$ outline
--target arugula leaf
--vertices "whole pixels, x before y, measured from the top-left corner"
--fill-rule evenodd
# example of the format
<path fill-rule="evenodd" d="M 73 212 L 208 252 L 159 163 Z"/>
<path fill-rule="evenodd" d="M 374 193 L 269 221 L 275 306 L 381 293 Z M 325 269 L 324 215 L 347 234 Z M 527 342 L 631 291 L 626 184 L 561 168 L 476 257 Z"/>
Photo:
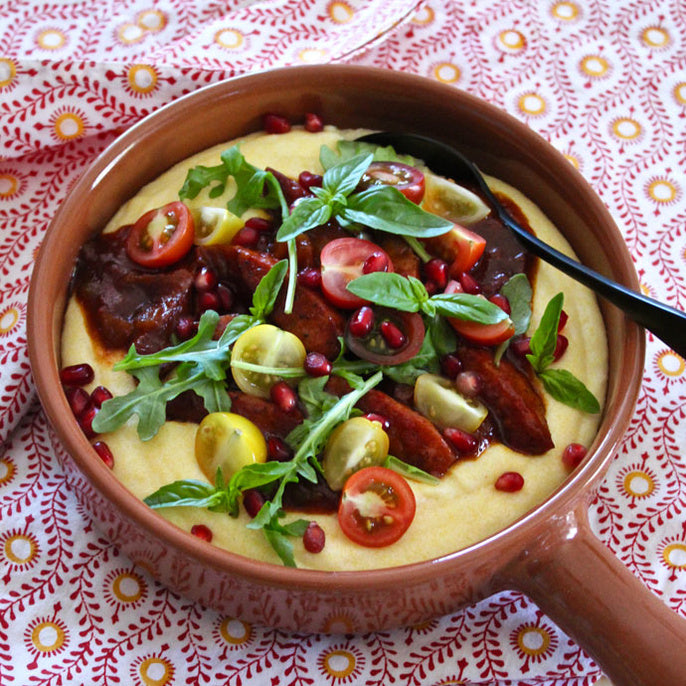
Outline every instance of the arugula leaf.
<path fill-rule="evenodd" d="M 338 153 L 326 146 L 322 146 L 320 150 L 320 161 L 324 169 L 328 169 L 339 162 L 361 154 L 373 154 L 373 161 L 398 161 L 416 167 L 421 163 L 415 158 L 411 156 L 397 153 L 391 145 L 385 147 L 362 141 L 350 140 L 340 140 L 337 144 Z"/>
<path fill-rule="evenodd" d="M 421 469 L 403 461 L 396 457 L 389 454 L 386 458 L 383 466 L 396 472 L 409 479 L 432 485 L 439 485 L 440 479 Z"/>

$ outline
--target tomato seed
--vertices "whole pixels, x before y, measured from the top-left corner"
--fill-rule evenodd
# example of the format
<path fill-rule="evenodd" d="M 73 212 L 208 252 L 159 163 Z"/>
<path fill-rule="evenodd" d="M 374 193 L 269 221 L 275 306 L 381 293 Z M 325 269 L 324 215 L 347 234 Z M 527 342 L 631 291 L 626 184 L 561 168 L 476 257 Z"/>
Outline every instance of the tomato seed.
<path fill-rule="evenodd" d="M 321 377 L 330 374 L 332 366 L 330 361 L 322 354 L 317 352 L 311 352 L 306 355 L 304 366 L 304 370 L 309 376 L 316 377 Z"/>
<path fill-rule="evenodd" d="M 270 396 L 272 401 L 285 413 L 291 412 L 297 406 L 297 398 L 294 390 L 284 381 L 279 381 L 272 386 L 270 390 Z"/>
<path fill-rule="evenodd" d="M 442 290 L 446 287 L 448 279 L 448 265 L 445 261 L 438 258 L 432 258 L 424 267 L 427 280 L 431 281 L 438 290 Z"/>
<path fill-rule="evenodd" d="M 84 363 L 64 367 L 60 372 L 60 379 L 63 384 L 69 386 L 83 386 L 93 381 L 94 377 L 94 371 L 90 364 Z"/>
<path fill-rule="evenodd" d="M 472 455 L 477 452 L 478 442 L 475 436 L 461 429 L 449 427 L 443 430 L 443 435 L 454 449 L 462 456 Z"/>
<path fill-rule="evenodd" d="M 441 370 L 446 377 L 453 381 L 462 370 L 462 365 L 461 361 L 457 355 L 451 353 L 443 356 L 440 361 Z"/>
<path fill-rule="evenodd" d="M 273 113 L 269 113 L 263 116 L 263 128 L 266 133 L 273 134 L 283 134 L 289 132 L 291 128 L 290 122 L 284 117 Z"/>
<path fill-rule="evenodd" d="M 320 116 L 314 113 L 306 113 L 304 127 L 306 131 L 313 133 L 320 132 L 323 130 L 324 126 L 323 122 Z"/>
<path fill-rule="evenodd" d="M 348 324 L 348 328 L 351 335 L 357 338 L 363 338 L 370 334 L 374 326 L 375 319 L 373 309 L 368 306 L 363 306 L 356 311 L 351 317 Z"/>
<path fill-rule="evenodd" d="M 396 350 L 404 347 L 407 343 L 407 337 L 394 323 L 389 320 L 385 320 L 381 323 L 380 330 L 381 334 L 389 348 Z"/>
<path fill-rule="evenodd" d="M 75 417 L 77 417 L 82 414 L 87 407 L 92 403 L 91 398 L 89 393 L 81 387 L 74 387 L 70 386 L 65 388 L 65 394 L 70 407 Z"/>
<path fill-rule="evenodd" d="M 243 505 L 248 515 L 253 518 L 258 514 L 265 502 L 264 496 L 258 491 L 254 489 L 249 489 L 243 492 Z"/>
<path fill-rule="evenodd" d="M 92 444 L 95 451 L 108 468 L 112 469 L 114 466 L 114 458 L 112 453 L 108 445 L 103 441 L 97 441 Z"/>
<path fill-rule="evenodd" d="M 298 179 L 298 183 L 304 188 L 309 191 L 313 187 L 321 187 L 323 183 L 323 178 L 321 175 L 312 173 L 307 171 L 300 172 Z"/>
<path fill-rule="evenodd" d="M 466 272 L 461 272 L 458 278 L 464 292 L 473 295 L 478 295 L 481 291 L 481 287 L 474 277 L 470 274 Z"/>
<path fill-rule="evenodd" d="M 576 443 L 570 443 L 564 450 L 562 454 L 562 461 L 565 467 L 570 471 L 574 470 L 575 468 L 579 466 L 586 456 L 587 450 L 583 445 Z"/>
<path fill-rule="evenodd" d="M 303 545 L 307 551 L 314 554 L 319 553 L 325 548 L 325 531 L 315 522 L 311 520 L 303 535 Z"/>
<path fill-rule="evenodd" d="M 194 285 L 197 291 L 200 292 L 212 291 L 218 286 L 218 278 L 215 272 L 204 265 L 197 273 L 194 280 Z"/>
<path fill-rule="evenodd" d="M 211 542 L 213 535 L 211 530 L 206 525 L 202 524 L 196 524 L 191 527 L 191 534 L 207 542 Z"/>
<path fill-rule="evenodd" d="M 522 489 L 524 485 L 524 478 L 517 472 L 505 472 L 499 476 L 495 483 L 495 488 L 500 491 L 507 492 L 516 492 Z"/>
<path fill-rule="evenodd" d="M 111 399 L 113 396 L 111 392 L 105 387 L 99 384 L 91 393 L 90 398 L 94 406 L 99 409 L 105 401 Z"/>
<path fill-rule="evenodd" d="M 259 239 L 259 232 L 255 229 L 246 225 L 236 233 L 232 240 L 232 244 L 244 247 L 252 248 L 256 246 Z"/>
<path fill-rule="evenodd" d="M 375 413 L 369 413 L 363 416 L 369 421 L 378 422 L 384 431 L 388 431 L 391 425 L 389 419 L 382 415 Z"/>
<path fill-rule="evenodd" d="M 365 260 L 362 267 L 362 273 L 367 274 L 377 272 L 384 272 L 388 271 L 388 257 L 383 253 L 379 251 L 374 251 Z"/>
<path fill-rule="evenodd" d="M 297 280 L 299 285 L 315 290 L 320 288 L 322 280 L 320 270 L 313 267 L 306 267 L 298 273 Z"/>

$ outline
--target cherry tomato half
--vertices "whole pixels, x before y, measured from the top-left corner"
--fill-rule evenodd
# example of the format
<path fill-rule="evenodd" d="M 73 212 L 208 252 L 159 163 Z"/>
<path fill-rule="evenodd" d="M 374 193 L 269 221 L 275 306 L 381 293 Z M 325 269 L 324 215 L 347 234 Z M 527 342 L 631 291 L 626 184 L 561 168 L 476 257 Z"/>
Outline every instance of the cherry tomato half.
<path fill-rule="evenodd" d="M 372 162 L 362 178 L 357 188 L 364 189 L 377 185 L 387 185 L 395 187 L 409 200 L 417 204 L 422 201 L 425 191 L 425 178 L 423 173 L 417 168 L 399 162 L 383 161 Z"/>
<path fill-rule="evenodd" d="M 509 317 L 495 324 L 484 324 L 479 322 L 464 320 L 453 317 L 446 319 L 457 333 L 467 340 L 478 345 L 491 346 L 500 344 L 513 336 L 515 331 L 515 325 Z M 445 292 L 447 294 L 462 292 L 462 288 L 458 281 L 451 280 L 446 287 Z"/>
<path fill-rule="evenodd" d="M 394 272 L 393 264 L 388 254 L 377 245 L 369 241 L 353 237 L 345 237 L 333 240 L 326 244 L 320 253 L 322 290 L 326 298 L 335 306 L 346 309 L 358 308 L 366 302 L 347 290 L 346 286 L 351 281 L 366 273 L 374 271 Z"/>
<path fill-rule="evenodd" d="M 467 272 L 473 267 L 483 254 L 486 246 L 486 240 L 478 234 L 458 224 L 454 224 L 452 229 L 445 234 L 424 240 L 429 250 L 450 263 L 450 275 L 454 277 L 463 272 Z"/>
<path fill-rule="evenodd" d="M 148 211 L 139 218 L 130 230 L 126 245 L 126 251 L 130 259 L 144 267 L 156 268 L 168 266 L 178 261 L 185 256 L 193 245 L 195 234 L 194 223 L 190 212 L 184 203 L 176 201 L 159 208 Z"/>
<path fill-rule="evenodd" d="M 385 547 L 399 540 L 408 529 L 415 515 L 416 503 L 412 489 L 404 478 L 396 472 L 383 467 L 374 466 L 364 468 L 353 473 L 345 483 L 338 511 L 338 521 L 343 532 L 351 541 L 366 547 Z"/>
<path fill-rule="evenodd" d="M 351 331 L 350 320 L 345 332 L 345 340 L 347 348 L 358 357 L 373 363 L 381 365 L 393 365 L 400 364 L 414 358 L 421 348 L 425 337 L 425 327 L 421 315 L 417 313 L 411 313 L 380 307 L 371 307 L 373 322 L 369 333 L 363 337 L 355 336 Z M 383 322 L 390 322 L 397 331 L 390 334 L 401 334 L 404 340 L 397 345 L 392 336 L 382 328 Z"/>

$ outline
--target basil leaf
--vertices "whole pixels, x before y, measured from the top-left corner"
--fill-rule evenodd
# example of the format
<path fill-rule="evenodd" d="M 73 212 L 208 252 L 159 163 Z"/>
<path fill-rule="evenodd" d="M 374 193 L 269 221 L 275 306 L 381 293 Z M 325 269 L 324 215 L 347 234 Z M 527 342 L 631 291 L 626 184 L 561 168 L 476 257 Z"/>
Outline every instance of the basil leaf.
<path fill-rule="evenodd" d="M 340 162 L 326 170 L 323 176 L 322 183 L 322 188 L 333 196 L 339 194 L 346 196 L 353 192 L 371 163 L 373 158 L 373 154 L 362 154 Z"/>
<path fill-rule="evenodd" d="M 361 298 L 383 306 L 409 312 L 416 312 L 420 310 L 422 301 L 418 299 L 416 289 L 408 278 L 392 272 L 374 272 L 360 276 L 347 284 L 347 290 Z M 428 294 L 424 288 L 425 299 L 428 299 Z"/>
<path fill-rule="evenodd" d="M 509 316 L 515 327 L 514 335 L 520 335 L 526 333 L 529 327 L 531 316 L 532 289 L 528 279 L 525 274 L 520 273 L 512 276 L 501 288 L 501 292 L 507 299 L 509 303 L 511 312 Z"/>
<path fill-rule="evenodd" d="M 538 374 L 547 392 L 555 399 L 573 408 L 593 414 L 600 412 L 600 404 L 593 394 L 589 391 L 583 383 L 567 370 L 561 369 L 546 369 Z"/>
<path fill-rule="evenodd" d="M 318 198 L 304 198 L 295 205 L 292 212 L 285 218 L 276 235 L 276 240 L 282 242 L 288 241 L 309 230 L 326 223 L 332 217 L 332 209 L 331 205 Z"/>
<path fill-rule="evenodd" d="M 444 293 L 431 296 L 430 301 L 435 307 L 436 312 L 441 315 L 486 324 L 495 324 L 508 318 L 507 314 L 499 307 L 482 296 L 463 293 L 446 294 Z"/>
<path fill-rule="evenodd" d="M 554 360 L 554 353 L 557 341 L 559 321 L 563 305 L 564 294 L 560 292 L 549 301 L 539 324 L 530 341 L 531 354 L 526 355 L 536 372 L 540 372 L 546 369 Z"/>
<path fill-rule="evenodd" d="M 397 188 L 382 185 L 372 187 L 359 193 L 350 196 L 346 207 L 342 208 L 340 216 L 344 223 L 359 223 L 374 229 L 398 235 L 426 238 L 444 234 L 452 228 L 453 223 L 423 210 L 417 205 L 406 198 Z"/>
<path fill-rule="evenodd" d="M 163 486 L 152 494 L 144 498 L 144 502 L 153 509 L 165 507 L 190 507 L 207 508 L 216 507 L 226 495 L 211 484 L 198 480 L 180 480 Z"/>
<path fill-rule="evenodd" d="M 288 270 L 288 261 L 284 259 L 276 263 L 262 278 L 255 289 L 253 296 L 253 303 L 250 312 L 254 317 L 264 319 L 271 313 Z"/>

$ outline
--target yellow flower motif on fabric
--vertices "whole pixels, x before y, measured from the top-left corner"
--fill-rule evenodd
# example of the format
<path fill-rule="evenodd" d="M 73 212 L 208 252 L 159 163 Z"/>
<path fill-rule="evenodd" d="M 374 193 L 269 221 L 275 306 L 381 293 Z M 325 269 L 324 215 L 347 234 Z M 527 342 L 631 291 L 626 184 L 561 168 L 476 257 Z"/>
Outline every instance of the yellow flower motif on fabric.
<path fill-rule="evenodd" d="M 16 474 L 16 468 L 14 462 L 9 457 L 5 456 L 0 459 L 0 487 L 6 485 L 11 482 Z"/>
<path fill-rule="evenodd" d="M 20 310 L 15 306 L 10 306 L 0 312 L 0 336 L 8 334 L 16 327 L 20 319 Z"/>
<path fill-rule="evenodd" d="M 570 163 L 574 168 L 578 170 L 581 168 L 581 164 L 578 157 L 569 153 L 565 153 L 564 156 Z"/>
<path fill-rule="evenodd" d="M 668 47 L 671 43 L 671 38 L 667 30 L 662 27 L 655 26 L 651 26 L 645 28 L 641 33 L 640 37 L 643 44 L 650 48 L 662 49 Z"/>
<path fill-rule="evenodd" d="M 612 135 L 617 138 L 624 141 L 634 141 L 642 137 L 643 132 L 643 128 L 639 122 L 632 118 L 628 117 L 618 117 L 611 124 L 610 130 Z"/>
<path fill-rule="evenodd" d="M 175 669 L 173 664 L 169 659 L 155 655 L 138 656 L 131 664 L 130 671 L 132 682 L 143 684 L 145 686 L 162 686 L 171 685 L 174 679 Z"/>
<path fill-rule="evenodd" d="M 579 5 L 572 2 L 564 1 L 555 3 L 551 8 L 551 13 L 554 18 L 563 21 L 573 21 L 579 18 L 581 11 Z"/>
<path fill-rule="evenodd" d="M 24 568 L 30 566 L 37 558 L 39 547 L 37 542 L 33 536 L 25 533 L 14 532 L 6 537 L 3 543 L 2 548 L 3 554 L 6 560 L 14 565 Z"/>
<path fill-rule="evenodd" d="M 134 603 L 142 598 L 145 586 L 141 578 L 136 574 L 125 572 L 116 576 L 113 581 L 111 587 L 114 595 L 121 603 Z"/>
<path fill-rule="evenodd" d="M 235 29 L 224 28 L 217 31 L 214 35 L 213 42 L 221 48 L 232 50 L 240 49 L 244 41 L 244 37 L 242 33 Z"/>
<path fill-rule="evenodd" d="M 603 78 L 607 76 L 611 70 L 609 62 L 603 57 L 599 55 L 589 55 L 581 59 L 579 66 L 582 73 L 587 76 L 593 78 Z"/>
<path fill-rule="evenodd" d="M 327 8 L 327 13 L 333 22 L 339 24 L 344 24 L 349 22 L 353 19 L 355 12 L 349 3 L 337 1 L 338 2 L 330 2 Z"/>
<path fill-rule="evenodd" d="M 82 112 L 61 107 L 53 113 L 50 119 L 50 125 L 54 136 L 57 140 L 62 142 L 79 138 L 83 136 L 85 132 L 86 126 L 85 116 Z"/>
<path fill-rule="evenodd" d="M 332 615 L 326 619 L 323 628 L 324 632 L 329 633 L 335 633 L 340 634 L 353 633 L 355 628 L 355 622 L 353 617 L 347 613 L 338 613 Z"/>
<path fill-rule="evenodd" d="M 355 657 L 351 651 L 339 649 L 327 652 L 322 658 L 322 665 L 326 674 L 340 680 L 348 679 L 354 671 L 356 666 Z"/>
<path fill-rule="evenodd" d="M 141 26 L 131 22 L 127 22 L 117 27 L 115 34 L 118 42 L 124 45 L 132 45 L 140 42 L 145 38 L 146 32 Z"/>
<path fill-rule="evenodd" d="M 522 653 L 530 657 L 537 657 L 546 653 L 550 647 L 551 641 L 550 633 L 544 627 L 527 625 L 522 627 L 517 634 L 517 644 Z"/>
<path fill-rule="evenodd" d="M 686 369 L 686 361 L 678 354 L 670 350 L 666 350 L 659 355 L 656 360 L 658 371 L 668 377 L 674 378 L 683 376 Z"/>
<path fill-rule="evenodd" d="M 155 33 L 163 30 L 167 25 L 168 21 L 166 16 L 162 11 L 154 9 L 141 11 L 136 17 L 136 25 L 137 25 L 144 30 Z"/>
<path fill-rule="evenodd" d="M 320 63 L 326 61 L 328 54 L 327 50 L 320 48 L 304 48 L 298 54 L 298 59 L 302 62 L 310 64 Z"/>
<path fill-rule="evenodd" d="M 623 487 L 626 494 L 633 498 L 640 499 L 649 497 L 655 490 L 656 486 L 655 481 L 651 475 L 645 471 L 641 470 L 632 470 L 625 474 L 623 480 Z"/>
<path fill-rule="evenodd" d="M 60 29 L 56 28 L 48 28 L 40 31 L 37 33 L 35 41 L 37 46 L 43 50 L 54 51 L 59 50 L 64 47 L 67 43 L 68 38 L 66 33 Z"/>
<path fill-rule="evenodd" d="M 64 649 L 68 640 L 68 631 L 66 625 L 60 620 L 46 620 L 36 622 L 33 626 L 29 628 L 31 645 L 37 652 L 45 654 L 56 653 Z"/>
<path fill-rule="evenodd" d="M 412 23 L 423 26 L 431 24 L 435 19 L 435 12 L 429 5 L 425 5 L 420 7 L 415 14 L 411 19 Z"/>
<path fill-rule="evenodd" d="M 517 105 L 521 113 L 533 117 L 541 116 L 547 112 L 547 105 L 545 99 L 540 95 L 533 92 L 528 92 L 523 94 L 518 98 Z"/>
<path fill-rule="evenodd" d="M 252 627 L 249 623 L 233 617 L 225 617 L 219 625 L 218 629 L 219 635 L 224 642 L 232 646 L 240 646 L 248 643 L 251 639 L 253 634 Z"/>
<path fill-rule="evenodd" d="M 646 194 L 653 202 L 664 205 L 676 202 L 680 195 L 680 189 L 673 181 L 665 177 L 653 177 L 646 185 L 645 190 Z"/>
<path fill-rule="evenodd" d="M 442 62 L 434 65 L 432 72 L 435 79 L 443 83 L 452 84 L 457 83 L 461 77 L 461 71 L 458 66 L 450 62 Z"/>
<path fill-rule="evenodd" d="M 156 89 L 158 82 L 158 72 L 153 66 L 145 64 L 135 64 L 130 67 L 127 73 L 127 82 L 128 86 L 127 90 L 133 95 L 145 96 L 151 93 Z"/>
<path fill-rule="evenodd" d="M 663 548 L 661 555 L 664 562 L 668 568 L 675 570 L 686 570 L 686 543 L 680 541 L 667 543 Z"/>
<path fill-rule="evenodd" d="M 674 97 L 677 103 L 681 105 L 686 105 L 686 82 L 680 82 L 674 87 L 673 92 Z"/>
<path fill-rule="evenodd" d="M 17 192 L 19 190 L 20 184 L 18 177 L 9 172 L 0 172 L 0 200 L 12 198 Z"/>
<path fill-rule="evenodd" d="M 527 42 L 525 37 L 519 30 L 513 29 L 505 29 L 499 32 L 495 40 L 496 47 L 507 52 L 513 53 L 517 53 L 523 50 L 526 46 Z"/>
<path fill-rule="evenodd" d="M 16 76 L 16 65 L 14 61 L 8 58 L 0 57 L 0 90 L 10 85 Z"/>

